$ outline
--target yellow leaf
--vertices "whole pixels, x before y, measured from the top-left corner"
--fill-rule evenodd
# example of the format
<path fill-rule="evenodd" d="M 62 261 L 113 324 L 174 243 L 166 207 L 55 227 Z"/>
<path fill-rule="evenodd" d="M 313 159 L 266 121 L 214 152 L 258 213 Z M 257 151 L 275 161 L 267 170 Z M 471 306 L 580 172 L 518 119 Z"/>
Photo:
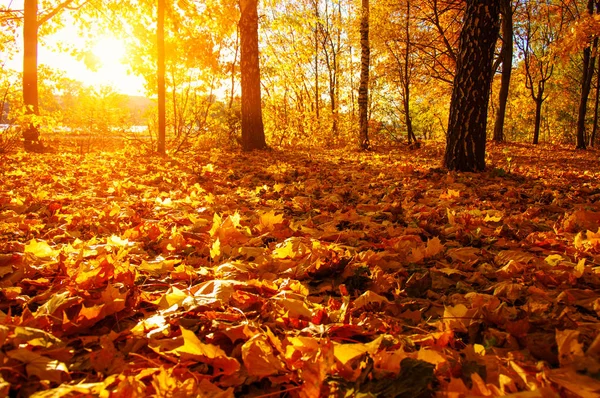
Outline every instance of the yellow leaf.
<path fill-rule="evenodd" d="M 444 314 L 444 321 L 448 326 L 449 329 L 461 332 L 467 332 L 467 326 L 470 322 L 471 318 L 469 309 L 463 304 L 459 304 L 452 307 L 445 307 Z"/>
<path fill-rule="evenodd" d="M 206 165 L 202 167 L 202 172 L 205 173 L 213 173 L 214 171 L 214 165 L 209 163 L 209 164 Z"/>
<path fill-rule="evenodd" d="M 549 265 L 554 266 L 558 265 L 558 263 L 564 260 L 562 256 L 558 254 L 553 254 L 546 257 L 545 260 Z"/>
<path fill-rule="evenodd" d="M 422 360 L 428 362 L 432 364 L 437 365 L 447 362 L 447 359 L 437 351 L 430 349 L 426 349 L 422 348 L 424 349 L 419 350 L 417 359 Z"/>
<path fill-rule="evenodd" d="M 269 231 L 273 231 L 275 225 L 282 223 L 283 219 L 283 214 L 276 215 L 274 210 L 272 210 L 267 213 L 260 214 L 258 229 L 262 232 Z"/>
<path fill-rule="evenodd" d="M 576 278 L 580 278 L 584 274 L 585 270 L 585 263 L 586 261 L 584 257 L 583 259 L 579 260 L 577 264 L 574 268 L 574 269 L 573 273 Z"/>
<path fill-rule="evenodd" d="M 382 341 L 383 341 L 383 336 L 379 336 L 378 338 L 369 343 L 363 344 L 334 344 L 334 357 L 338 360 L 344 365 L 350 361 L 366 353 L 373 355 L 378 351 Z"/>
<path fill-rule="evenodd" d="M 116 215 L 120 214 L 121 209 L 119 205 L 118 204 L 114 204 L 110 211 L 109 216 L 112 217 Z"/>
<path fill-rule="evenodd" d="M 39 241 L 39 242 L 34 239 L 32 239 L 29 243 L 25 245 L 24 252 L 26 253 L 30 253 L 34 255 L 39 258 L 44 258 L 56 256 L 59 252 L 57 250 L 53 250 L 45 241 Z"/>
<path fill-rule="evenodd" d="M 219 347 L 215 345 L 202 343 L 193 332 L 184 328 L 180 328 L 184 342 L 184 345 L 177 348 L 172 351 L 184 357 L 187 357 L 201 362 L 209 364 L 216 368 L 220 369 L 223 374 L 229 375 L 234 373 L 240 369 L 240 364 L 236 359 L 228 357 L 224 351 Z"/>
<path fill-rule="evenodd" d="M 159 307 L 160 309 L 164 310 L 173 306 L 174 305 L 181 305 L 185 299 L 190 295 L 174 286 L 171 286 L 167 292 L 160 299 L 155 302 Z"/>
<path fill-rule="evenodd" d="M 274 353 L 273 347 L 269 344 L 269 339 L 264 334 L 256 334 L 242 346 L 242 358 L 248 373 L 253 376 L 264 377 L 274 375 L 284 368 L 284 366 L 282 362 Z"/>
<path fill-rule="evenodd" d="M 33 352 L 25 348 L 19 348 L 5 353 L 10 358 L 15 359 L 26 364 L 25 368 L 28 376 L 36 376 L 41 380 L 45 380 L 60 383 L 68 379 L 68 367 L 63 363 L 43 356 Z"/>
<path fill-rule="evenodd" d="M 213 224 L 210 231 L 209 232 L 210 236 L 214 236 L 221 226 L 222 220 L 221 216 L 217 213 L 214 213 L 213 220 Z"/>
<path fill-rule="evenodd" d="M 134 244 L 133 242 L 129 242 L 129 240 L 127 239 L 121 239 L 119 236 L 115 235 L 111 235 L 107 240 L 107 244 L 113 246 L 118 247 L 122 247 L 133 246 Z"/>
<path fill-rule="evenodd" d="M 502 216 L 490 216 L 490 214 L 486 214 L 486 217 L 484 218 L 484 222 L 499 222 L 502 220 Z"/>
<path fill-rule="evenodd" d="M 210 255 L 213 260 L 216 260 L 221 254 L 221 247 L 219 238 L 217 238 L 213 243 L 210 250 Z"/>
<path fill-rule="evenodd" d="M 388 304 L 391 302 L 386 298 L 375 293 L 369 290 L 364 293 L 360 296 L 354 301 L 354 310 L 359 309 L 373 303 L 381 304 L 383 303 Z"/>
<path fill-rule="evenodd" d="M 309 319 L 312 318 L 313 314 L 304 301 L 281 296 L 277 296 L 272 298 L 272 300 L 281 306 L 286 312 L 288 317 L 293 318 L 299 318 L 301 317 Z"/>
<path fill-rule="evenodd" d="M 234 227 L 241 227 L 240 220 L 241 222 L 241 217 L 239 213 L 236 211 L 233 215 L 229 216 L 229 218 L 233 224 Z"/>

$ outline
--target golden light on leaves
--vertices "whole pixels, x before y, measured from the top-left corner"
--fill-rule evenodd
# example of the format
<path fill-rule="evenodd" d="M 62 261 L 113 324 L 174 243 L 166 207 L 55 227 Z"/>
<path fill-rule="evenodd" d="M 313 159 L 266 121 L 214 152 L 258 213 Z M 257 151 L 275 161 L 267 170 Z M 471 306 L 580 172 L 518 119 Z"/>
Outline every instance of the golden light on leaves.
<path fill-rule="evenodd" d="M 593 325 L 598 297 L 597 262 L 600 220 L 587 191 L 565 190 L 557 204 L 544 205 L 531 184 L 487 173 L 444 176 L 430 170 L 435 152 L 424 149 L 418 158 L 401 150 L 392 157 L 342 151 L 287 158 L 283 167 L 277 154 L 236 154 L 200 152 L 180 163 L 143 159 L 131 162 L 124 153 L 96 154 L 84 157 L 58 153 L 39 162 L 11 163 L 24 173 L 0 174 L 0 180 L 8 189 L 0 192 L 0 227 L 5 238 L 0 256 L 0 345 L 13 372 L 7 380 L 9 393 L 14 383 L 44 377 L 50 394 L 135 395 L 234 396 L 260 385 L 261 394 L 282 393 L 310 398 L 333 391 L 378 395 L 386 385 L 415 395 L 420 380 L 437 395 L 496 396 L 519 393 L 548 398 L 557 390 L 594 395 L 596 381 L 585 372 L 598 366 L 599 341 L 592 326 L 573 329 L 573 325 Z M 413 371 L 408 388 L 400 380 Z M 499 184 L 507 185 L 507 195 L 499 195 Z M 107 164 L 115 181 L 106 182 Z M 30 181 L 32 173 L 42 176 L 37 183 Z M 10 199 L 19 196 L 21 205 Z"/>
<path fill-rule="evenodd" d="M 24 252 L 26 253 L 30 253 L 37 257 L 44 258 L 56 256 L 58 252 L 50 247 L 47 242 L 43 241 L 37 241 L 32 239 L 29 243 L 25 245 Z"/>

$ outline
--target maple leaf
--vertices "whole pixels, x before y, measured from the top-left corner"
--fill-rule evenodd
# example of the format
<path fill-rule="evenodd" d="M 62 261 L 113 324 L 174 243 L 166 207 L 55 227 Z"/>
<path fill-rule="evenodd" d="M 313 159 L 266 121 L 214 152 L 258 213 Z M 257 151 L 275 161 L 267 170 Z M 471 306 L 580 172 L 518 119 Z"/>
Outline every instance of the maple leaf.
<path fill-rule="evenodd" d="M 263 377 L 275 375 L 284 369 L 284 364 L 275 354 L 268 337 L 262 334 L 257 334 L 244 343 L 241 349 L 243 362 L 247 372 L 252 376 Z"/>
<path fill-rule="evenodd" d="M 47 242 L 43 241 L 37 241 L 33 238 L 29 243 L 25 245 L 24 252 L 26 253 L 30 253 L 39 258 L 44 258 L 55 257 L 58 253 L 58 251 L 53 249 L 49 246 Z"/>
<path fill-rule="evenodd" d="M 24 363 L 28 376 L 33 376 L 37 377 L 41 380 L 46 380 L 59 383 L 70 379 L 67 366 L 63 363 L 57 360 L 46 357 L 31 351 L 25 348 L 17 348 L 17 349 L 6 352 L 6 356 Z"/>
<path fill-rule="evenodd" d="M 220 347 L 210 344 L 205 344 L 201 342 L 195 334 L 191 331 L 182 327 L 180 328 L 184 343 L 183 346 L 176 348 L 172 351 L 187 359 L 190 359 L 209 364 L 219 370 L 216 374 L 221 374 L 230 375 L 236 372 L 240 369 L 240 364 L 236 359 L 228 357 L 224 351 Z"/>
<path fill-rule="evenodd" d="M 257 225 L 257 229 L 261 232 L 272 231 L 274 230 L 276 225 L 283 223 L 283 214 L 276 214 L 275 210 L 271 210 L 271 211 L 261 214 L 259 218 L 259 225 Z"/>
<path fill-rule="evenodd" d="M 220 258 L 221 252 L 221 243 L 219 238 L 217 238 L 213 243 L 210 250 L 210 255 L 213 260 L 217 260 L 219 256 Z"/>

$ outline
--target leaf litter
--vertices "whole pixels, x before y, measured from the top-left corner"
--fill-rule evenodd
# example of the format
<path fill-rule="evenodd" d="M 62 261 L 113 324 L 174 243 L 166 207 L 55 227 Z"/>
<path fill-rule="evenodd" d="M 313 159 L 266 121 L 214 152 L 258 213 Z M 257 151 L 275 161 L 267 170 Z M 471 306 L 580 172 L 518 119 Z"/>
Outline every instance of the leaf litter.
<path fill-rule="evenodd" d="M 329 397 L 549 397 L 568 396 L 597 397 L 600 393 L 600 173 L 596 151 L 577 152 L 554 146 L 489 145 L 488 171 L 479 174 L 449 173 L 437 167 L 443 149 L 433 143 L 418 150 L 362 153 L 349 151 L 274 151 L 251 154 L 213 150 L 177 158 L 132 158 L 125 153 L 5 155 L 0 178 L 0 395 L 46 397 L 70 396 Z"/>

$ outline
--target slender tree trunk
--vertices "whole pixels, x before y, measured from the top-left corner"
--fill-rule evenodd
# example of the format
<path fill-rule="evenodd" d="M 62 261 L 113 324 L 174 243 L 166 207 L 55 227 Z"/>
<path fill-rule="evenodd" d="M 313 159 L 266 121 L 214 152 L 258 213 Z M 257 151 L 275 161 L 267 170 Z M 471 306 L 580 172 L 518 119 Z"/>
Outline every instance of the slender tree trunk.
<path fill-rule="evenodd" d="M 359 116 L 360 136 L 360 145 L 362 149 L 366 150 L 370 148 L 368 129 L 368 102 L 369 72 L 370 56 L 369 33 L 369 0 L 362 0 L 362 11 L 360 28 L 361 60 L 361 69 L 359 90 L 358 97 Z"/>
<path fill-rule="evenodd" d="M 260 73 L 258 43 L 258 0 L 240 0 L 240 7 L 241 13 L 239 25 L 240 31 L 241 55 L 241 73 L 242 105 L 241 109 L 242 117 L 242 146 L 243 150 L 247 151 L 266 148 L 263 120 L 262 118 L 261 99 Z"/>
<path fill-rule="evenodd" d="M 319 59 L 318 55 L 319 51 L 319 7 L 319 0 L 314 0 L 315 10 L 315 32 L 314 30 L 315 50 L 314 62 L 315 72 L 315 112 L 317 123 L 318 125 L 320 121 L 320 103 L 319 99 L 320 95 L 319 84 L 319 72 L 318 63 Z"/>
<path fill-rule="evenodd" d="M 596 139 L 598 127 L 599 112 L 600 92 L 600 57 L 596 57 L 598 58 L 598 68 L 596 71 L 596 75 L 597 79 L 596 83 L 595 92 L 594 115 L 592 132 L 590 136 L 589 143 L 589 147 L 594 147 Z"/>
<path fill-rule="evenodd" d="M 499 6 L 496 0 L 467 0 L 463 28 L 460 35 L 458 59 L 451 100 L 446 149 L 444 160 L 444 166 L 451 170 L 466 171 L 482 171 L 485 167 L 485 154 L 487 115 L 490 88 L 492 79 L 492 66 L 494 49 L 499 30 Z"/>
<path fill-rule="evenodd" d="M 334 65 L 335 69 L 335 101 L 336 105 L 334 109 L 333 120 L 332 132 L 336 138 L 339 133 L 339 117 L 340 95 L 340 62 L 341 42 L 342 20 L 342 16 L 341 1 L 338 1 L 338 24 L 336 36 L 336 56 Z"/>
<path fill-rule="evenodd" d="M 38 8 L 38 0 L 25 0 L 24 5 L 24 18 L 23 33 L 24 43 L 23 72 L 23 101 L 26 108 L 26 113 L 31 114 L 39 114 L 38 95 L 38 82 L 37 65 L 38 43 L 38 22 L 37 18 Z"/>
<path fill-rule="evenodd" d="M 228 105 L 228 109 L 231 110 L 233 106 L 234 95 L 235 91 L 235 66 L 237 62 L 238 55 L 239 49 L 239 26 L 237 30 L 236 28 L 236 35 L 235 46 L 234 59 L 232 60 L 231 71 L 231 86 L 229 100 Z"/>
<path fill-rule="evenodd" d="M 535 99 L 535 119 L 533 139 L 532 143 L 536 146 L 539 142 L 539 140 L 541 125 L 541 116 L 542 106 L 544 101 L 543 94 L 543 89 L 539 89 L 538 95 Z"/>
<path fill-rule="evenodd" d="M 165 72 L 165 54 L 164 31 L 165 9 L 165 0 L 158 0 L 157 15 L 157 48 L 158 52 L 157 61 L 157 79 L 158 85 L 157 89 L 158 93 L 158 132 L 157 153 L 164 155 L 166 152 L 166 95 Z"/>
<path fill-rule="evenodd" d="M 405 121 L 407 129 L 408 143 L 410 146 L 413 141 L 416 145 L 417 141 L 413 129 L 412 120 L 410 114 L 410 80 L 411 76 L 410 65 L 410 53 L 411 49 L 410 34 L 410 1 L 406 1 L 406 12 L 405 29 L 406 41 L 404 63 L 404 88 L 403 86 L 404 94 L 404 101 Z"/>
<path fill-rule="evenodd" d="M 501 51 L 502 63 L 501 85 L 499 93 L 499 105 L 494 127 L 493 141 L 500 142 L 505 140 L 504 131 L 504 124 L 509 93 L 512 69 L 513 49 L 513 12 L 511 0 L 500 0 L 500 6 L 501 14 L 503 15 L 501 27 L 502 31 L 503 42 Z"/>
<path fill-rule="evenodd" d="M 583 50 L 583 69 L 581 95 L 578 111 L 576 142 L 576 149 L 586 149 L 585 134 L 585 121 L 587 110 L 587 103 L 590 91 L 593 72 L 595 64 L 595 58 L 592 53 L 592 46 L 594 50 L 597 48 L 598 40 L 597 38 Z M 594 14 L 594 0 L 588 0 L 587 10 L 590 15 Z"/>

